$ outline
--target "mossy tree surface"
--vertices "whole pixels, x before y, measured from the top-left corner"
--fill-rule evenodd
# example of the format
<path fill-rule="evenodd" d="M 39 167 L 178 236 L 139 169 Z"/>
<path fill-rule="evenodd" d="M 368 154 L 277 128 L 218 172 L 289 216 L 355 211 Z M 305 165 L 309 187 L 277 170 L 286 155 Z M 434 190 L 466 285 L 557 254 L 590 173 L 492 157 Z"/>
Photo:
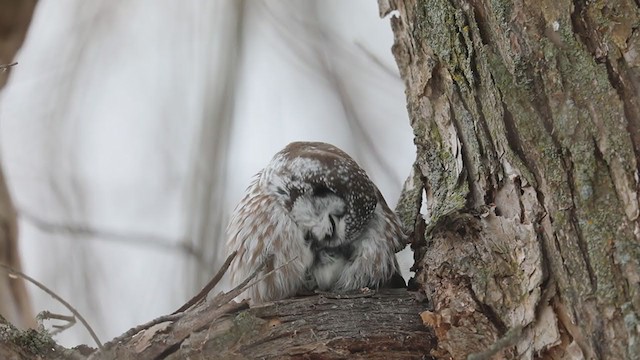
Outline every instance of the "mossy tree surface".
<path fill-rule="evenodd" d="M 394 54 L 406 85 L 407 104 L 418 152 L 411 194 L 423 193 L 427 204 L 416 222 L 427 221 L 415 237 L 417 281 L 435 302 L 434 323 L 439 341 L 438 356 L 460 358 L 500 344 L 502 356 L 524 358 L 590 358 L 617 359 L 640 357 L 640 244 L 638 162 L 640 151 L 640 4 L 631 0 L 588 1 L 436 0 L 379 1 L 382 16 L 393 12 L 391 20 L 395 36 Z M 421 203 L 415 197 L 404 199 L 411 204 Z"/>

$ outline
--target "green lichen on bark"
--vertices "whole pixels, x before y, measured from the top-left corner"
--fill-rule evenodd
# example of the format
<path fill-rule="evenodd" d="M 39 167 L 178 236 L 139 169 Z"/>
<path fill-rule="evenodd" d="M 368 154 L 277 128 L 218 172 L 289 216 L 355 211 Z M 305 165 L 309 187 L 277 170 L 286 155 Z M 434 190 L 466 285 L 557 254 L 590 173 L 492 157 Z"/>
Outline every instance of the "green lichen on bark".
<path fill-rule="evenodd" d="M 601 239 L 585 237 L 587 253 L 604 260 L 592 270 L 590 260 L 568 255 L 580 251 L 580 244 L 568 239 L 577 238 L 588 229 L 574 227 L 593 223 L 597 218 L 574 223 L 575 214 L 571 213 L 575 200 L 570 181 L 572 177 L 583 178 L 581 174 L 567 174 L 567 163 L 575 162 L 573 171 L 585 171 L 589 166 L 583 167 L 579 161 L 595 156 L 592 147 L 584 146 L 572 136 L 563 136 L 563 124 L 584 122 L 590 116 L 588 106 L 577 109 L 584 114 L 557 114 L 557 105 L 540 93 L 536 84 L 549 83 L 549 79 L 537 74 L 541 69 L 531 61 L 525 62 L 518 56 L 508 59 L 493 54 L 489 54 L 490 61 L 485 60 L 486 53 L 473 53 L 473 48 L 483 48 L 472 41 L 472 35 L 477 26 L 473 17 L 467 19 L 462 11 L 456 8 L 447 0 L 425 2 L 418 1 L 416 7 L 416 37 L 424 39 L 440 62 L 444 64 L 451 75 L 452 83 L 448 91 L 460 90 L 461 102 L 455 102 L 455 95 L 449 94 L 455 120 L 460 124 L 458 133 L 465 147 L 466 168 L 474 170 L 472 182 L 477 182 L 487 172 L 480 157 L 488 142 L 476 127 L 475 120 L 484 115 L 494 125 L 501 123 L 495 111 L 476 106 L 473 70 L 471 64 L 479 65 L 482 85 L 491 79 L 482 75 L 489 66 L 505 108 L 511 114 L 524 149 L 532 150 L 525 160 L 505 146 L 507 159 L 518 167 L 532 185 L 545 187 L 546 193 L 553 195 L 547 199 L 546 204 L 561 239 L 560 244 L 562 253 L 567 254 L 562 265 L 570 268 L 572 273 L 582 279 L 576 287 L 576 296 L 586 296 L 596 290 L 588 284 L 591 270 L 605 283 L 611 278 L 610 251 L 604 251 Z M 527 45 L 532 54 L 538 51 L 545 55 L 542 68 L 550 68 L 568 79 L 563 81 L 572 87 L 572 100 L 596 103 L 599 109 L 611 105 L 611 93 L 605 67 L 595 64 L 591 55 L 587 53 L 575 39 L 567 17 L 557 19 L 562 45 L 547 38 L 537 41 L 528 38 Z M 633 155 L 628 139 L 610 136 L 606 141 L 612 150 L 604 155 L 630 159 Z M 512 2 L 492 0 L 491 5 L 499 29 L 507 26 L 512 9 Z M 421 160 L 432 165 L 441 165 L 451 161 L 450 155 L 427 150 Z M 598 112 L 605 116 L 600 120 L 605 124 L 619 124 L 624 115 L 619 111 Z M 426 138 L 438 144 L 443 138 L 432 125 Z M 437 186 L 448 182 L 435 175 L 429 175 L 430 185 Z M 632 161 L 621 161 L 628 173 L 632 173 Z M 599 229 L 613 230 L 609 218 L 609 223 L 598 223 Z M 498 140 L 502 137 L 492 125 L 491 137 Z M 549 107 L 549 113 L 539 113 L 539 103 Z M 554 135 L 549 135 L 545 129 L 551 125 L 554 129 Z M 603 296 L 612 290 L 607 286 L 602 286 Z M 452 198 L 451 188 L 447 186 L 445 196 Z M 513 73 L 506 66 L 510 63 L 515 64 Z M 486 94 L 490 90 L 486 85 L 481 93 Z M 554 13 L 562 13 L 562 9 L 548 10 Z M 591 129 L 598 129 L 598 124 L 590 124 Z"/>
<path fill-rule="evenodd" d="M 464 2 L 448 0 L 416 1 L 399 5 L 408 33 L 396 35 L 404 49 L 398 52 L 406 55 L 401 64 L 403 76 L 409 75 L 407 97 L 419 152 L 416 164 L 422 172 L 426 190 L 437 202 L 454 201 L 457 206 L 465 206 L 484 192 L 487 203 L 496 192 L 508 213 L 502 213 L 497 206 L 495 215 L 518 217 L 524 222 L 515 229 L 533 225 L 542 254 L 537 271 L 546 273 L 559 291 L 556 296 L 566 320 L 579 346 L 585 357 L 612 357 L 640 353 L 638 326 L 640 307 L 640 251 L 637 232 L 638 206 L 637 154 L 638 150 L 636 68 L 634 34 L 638 33 L 640 10 L 632 0 L 574 2 L 546 0 L 537 3 L 503 0 Z M 492 283 L 492 275 L 514 273 L 509 257 L 490 270 L 464 257 L 459 268 L 463 273 L 471 273 L 471 284 L 477 294 Z M 451 274 L 439 274 L 434 261 L 442 254 L 428 260 L 435 250 L 424 250 L 423 268 L 447 278 Z M 504 292 L 516 302 L 531 300 L 531 288 L 521 293 Z M 451 170 L 461 152 L 465 170 L 454 175 L 439 173 Z M 432 222 L 438 222 L 448 205 L 436 203 Z M 440 220 L 443 233 L 452 223 Z M 517 282 L 524 282 L 517 273 L 510 276 Z M 447 219 L 464 216 L 464 210 Z M 461 256 L 458 244 L 454 244 L 456 255 Z M 454 134 L 447 125 L 455 124 Z M 428 275 L 420 280 L 431 283 Z M 454 146 L 457 139 L 463 148 Z M 516 181 L 518 175 L 527 181 Z M 435 239 L 429 246 L 437 246 Z"/>
<path fill-rule="evenodd" d="M 596 63 L 592 56 L 576 38 L 567 13 L 567 18 L 557 18 L 555 25 L 559 38 L 552 34 L 538 41 L 528 40 L 532 51 L 544 54 L 543 61 L 538 63 L 530 62 L 527 70 L 509 75 L 501 60 L 494 56 L 492 68 L 506 106 L 514 116 L 515 125 L 526 148 L 536 150 L 527 152 L 542 155 L 528 161 L 546 183 L 545 202 L 553 221 L 561 258 L 552 260 L 559 270 L 566 268 L 572 276 L 571 283 L 567 277 L 559 275 L 561 286 L 574 302 L 596 295 L 598 304 L 620 306 L 623 293 L 628 291 L 620 280 L 619 271 L 612 261 L 617 244 L 634 243 L 635 238 L 625 223 L 624 205 L 615 195 L 617 190 L 612 179 L 612 166 L 618 166 L 624 176 L 632 176 L 636 166 L 632 145 L 624 124 L 624 111 L 615 91 L 611 86 L 605 65 Z M 538 113 L 532 110 L 541 106 L 548 108 L 548 113 Z"/>
<path fill-rule="evenodd" d="M 625 116 L 622 104 L 611 84 L 604 64 L 598 64 L 590 53 L 576 38 L 568 19 L 558 20 L 558 31 L 563 46 L 547 41 L 542 42 L 547 63 L 556 79 L 545 79 L 555 135 L 572 165 L 573 204 L 577 210 L 575 214 L 577 229 L 587 251 L 589 265 L 593 274 L 594 290 L 600 304 L 621 305 L 621 296 L 625 291 L 615 265 L 611 260 L 617 243 L 635 243 L 635 238 L 629 229 L 623 225 L 625 221 L 624 206 L 615 195 L 617 191 L 612 176 L 612 167 L 618 166 L 626 176 L 631 176 L 635 170 L 633 147 L 624 123 Z M 555 94 L 565 94 L 565 101 L 554 101 Z"/>
<path fill-rule="evenodd" d="M 435 120 L 425 116 L 425 107 L 433 106 L 433 103 L 411 106 L 413 101 L 409 101 L 409 111 L 417 141 L 418 155 L 416 163 L 426 181 L 425 187 L 430 198 L 430 217 L 431 223 L 437 222 L 440 218 L 464 207 L 469 191 L 468 184 L 458 178 L 456 160 L 447 142 L 447 137 L 442 134 Z M 420 1 L 416 3 L 416 38 L 430 38 L 429 46 L 439 60 L 457 64 L 451 67 L 458 70 L 453 77 L 465 82 L 465 74 L 471 76 L 470 67 L 464 63 L 468 61 L 467 50 L 457 32 L 449 30 L 463 24 L 460 18 L 461 13 L 457 13 L 448 1 L 444 0 Z M 448 79 L 431 79 L 427 86 L 446 87 L 441 89 L 432 88 L 432 100 L 436 101 L 443 91 L 449 94 L 451 84 L 444 84 Z M 436 67 L 433 71 L 436 77 L 439 71 Z"/>
<path fill-rule="evenodd" d="M 413 231 L 415 227 L 415 223 L 419 215 L 422 199 L 423 192 L 422 181 L 419 172 L 414 168 L 405 182 L 398 202 L 395 208 L 395 212 L 399 217 L 405 230 L 409 232 Z"/>
<path fill-rule="evenodd" d="M 536 95 L 531 93 L 527 86 L 518 85 L 513 75 L 508 72 L 506 68 L 497 56 L 490 54 L 490 65 L 493 70 L 493 76 L 500 91 L 505 108 L 512 114 L 512 118 L 520 140 L 522 144 L 525 168 L 532 172 L 536 178 L 538 187 L 538 191 L 545 193 L 545 206 L 551 217 L 555 228 L 559 230 L 557 243 L 563 256 L 550 258 L 551 264 L 558 276 L 557 280 L 561 286 L 569 289 L 568 296 L 574 301 L 591 293 L 589 273 L 586 265 L 581 257 L 573 255 L 581 252 L 579 245 L 572 240 L 576 238 L 571 219 L 571 215 L 565 213 L 574 207 L 568 181 L 565 163 L 562 158 L 561 151 L 551 137 L 544 131 L 545 124 L 531 101 Z M 573 280 L 564 275 L 564 268 L 568 268 L 573 275 Z M 575 279 L 580 279 L 574 284 Z"/>
<path fill-rule="evenodd" d="M 239 343 L 243 337 L 250 337 L 260 332 L 263 326 L 266 321 L 254 316 L 248 311 L 243 311 L 234 317 L 228 328 L 224 327 L 225 331 L 214 337 L 206 344 L 208 351 L 213 351 L 222 354 L 233 348 L 235 344 Z"/>
<path fill-rule="evenodd" d="M 35 355 L 44 356 L 51 353 L 52 349 L 56 346 L 55 342 L 47 332 L 43 331 L 37 331 L 33 329 L 19 330 L 13 326 L 7 323 L 0 323 L 0 347 L 3 343 L 12 344 L 23 350 Z"/>
<path fill-rule="evenodd" d="M 468 190 L 467 182 L 460 182 L 454 170 L 456 166 L 456 160 L 444 143 L 444 139 L 437 125 L 433 119 L 424 117 L 423 109 L 409 106 L 409 114 L 412 119 L 413 126 L 416 137 L 417 152 L 416 167 L 424 179 L 424 183 L 429 199 L 430 221 L 435 222 L 440 218 L 464 207 Z M 407 194 L 400 197 L 415 198 L 416 194 Z"/>

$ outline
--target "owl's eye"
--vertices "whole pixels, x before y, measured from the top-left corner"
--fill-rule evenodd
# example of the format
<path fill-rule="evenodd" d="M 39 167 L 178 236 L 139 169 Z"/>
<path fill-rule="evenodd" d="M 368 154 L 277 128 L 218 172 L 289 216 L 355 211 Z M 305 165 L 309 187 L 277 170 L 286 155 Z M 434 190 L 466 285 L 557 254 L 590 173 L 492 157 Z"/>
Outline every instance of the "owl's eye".
<path fill-rule="evenodd" d="M 331 194 L 333 194 L 333 191 L 332 191 L 328 188 L 325 186 L 319 185 L 313 187 L 313 195 L 316 197 L 325 197 Z"/>
<path fill-rule="evenodd" d="M 306 233 L 305 231 L 304 240 L 307 242 L 311 242 L 313 240 L 313 236 L 311 232 L 312 231 L 307 231 Z"/>
<path fill-rule="evenodd" d="M 333 234 L 335 232 L 336 228 L 336 224 L 333 216 L 330 215 L 329 218 L 330 224 L 331 222 L 331 227 L 330 232 Z"/>
<path fill-rule="evenodd" d="M 340 219 L 345 216 L 346 212 L 346 210 L 343 206 L 342 208 L 334 212 L 332 215 L 339 219 Z"/>

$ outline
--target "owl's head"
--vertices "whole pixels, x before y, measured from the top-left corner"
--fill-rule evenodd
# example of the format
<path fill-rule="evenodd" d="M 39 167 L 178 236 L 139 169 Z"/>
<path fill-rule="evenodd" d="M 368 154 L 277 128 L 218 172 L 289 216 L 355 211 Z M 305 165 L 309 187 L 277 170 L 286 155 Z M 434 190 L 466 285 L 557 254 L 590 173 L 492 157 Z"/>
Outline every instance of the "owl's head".
<path fill-rule="evenodd" d="M 316 142 L 293 142 L 275 155 L 269 165 L 263 170 L 261 182 L 265 189 L 281 203 L 289 212 L 292 218 L 310 239 L 315 239 L 328 247 L 338 246 L 343 243 L 353 241 L 372 217 L 378 202 L 377 189 L 365 172 L 354 160 L 341 150 L 329 144 Z"/>
<path fill-rule="evenodd" d="M 327 248 L 337 247 L 343 245 L 347 240 L 347 206 L 344 200 L 326 187 L 316 187 L 311 191 L 298 197 L 294 203 L 289 214 L 305 236 L 305 240 L 311 243 L 316 247 Z"/>

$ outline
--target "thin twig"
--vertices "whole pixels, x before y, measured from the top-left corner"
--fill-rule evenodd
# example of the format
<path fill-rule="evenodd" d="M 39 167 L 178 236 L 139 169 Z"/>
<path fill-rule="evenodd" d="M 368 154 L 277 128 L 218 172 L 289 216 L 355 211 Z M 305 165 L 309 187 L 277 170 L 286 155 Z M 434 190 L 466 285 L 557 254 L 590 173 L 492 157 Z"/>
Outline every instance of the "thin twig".
<path fill-rule="evenodd" d="M 298 256 L 296 256 L 283 264 L 271 270 L 265 274 L 260 278 L 256 280 L 250 284 L 246 286 L 245 290 L 253 286 L 267 278 L 267 277 L 285 267 L 298 258 Z"/>
<path fill-rule="evenodd" d="M 298 258 L 297 256 L 291 259 L 278 267 L 271 270 L 255 281 L 251 282 L 257 275 L 266 265 L 267 263 L 273 260 L 273 254 L 265 259 L 257 269 L 247 278 L 241 283 L 229 292 L 222 294 L 217 302 L 219 304 L 223 304 L 233 299 L 238 296 L 251 287 L 262 281 L 275 272 L 285 267 Z"/>
<path fill-rule="evenodd" d="M 172 322 L 178 320 L 184 316 L 184 313 L 173 313 L 175 314 L 164 315 L 149 321 L 143 324 L 134 327 L 130 329 L 121 335 L 116 337 L 105 344 L 105 348 L 108 348 L 114 344 L 116 344 L 125 340 L 128 338 L 132 337 L 140 332 L 158 324 L 165 322 Z M 97 351 L 88 359 L 93 359 L 95 355 L 101 351 Z"/>
<path fill-rule="evenodd" d="M 96 334 L 88 323 L 82 315 L 72 306 L 66 301 L 59 296 L 54 292 L 41 283 L 27 275 L 19 271 L 14 269 L 6 264 L 0 263 L 0 267 L 4 268 L 10 275 L 19 276 L 35 285 L 48 294 L 63 305 L 82 323 L 98 346 L 98 348 L 102 348 L 102 344 L 98 338 Z"/>
<path fill-rule="evenodd" d="M 247 289 L 246 285 L 258 275 L 258 274 L 266 265 L 269 262 L 273 259 L 273 255 L 266 258 L 254 271 L 254 272 L 234 288 L 228 292 L 220 294 L 213 299 L 213 303 L 219 306 L 223 304 L 227 303 L 232 300 L 243 292 Z"/>
<path fill-rule="evenodd" d="M 177 310 L 172 313 L 173 314 L 183 312 L 187 310 L 198 303 L 204 300 L 210 291 L 216 286 L 228 269 L 232 261 L 235 257 L 237 255 L 237 251 L 233 251 L 227 258 L 222 266 L 213 278 L 207 283 L 203 289 L 186 303 Z"/>
<path fill-rule="evenodd" d="M 288 261 L 282 265 L 268 272 L 259 279 L 251 282 L 274 257 L 269 255 L 254 272 L 241 283 L 230 291 L 226 293 L 223 292 L 211 300 L 210 304 L 217 308 L 228 303 L 247 289 L 252 286 L 263 280 L 270 275 L 286 266 L 296 259 L 296 257 Z M 132 328 L 126 332 L 106 343 L 105 346 L 91 355 L 88 360 L 98 359 L 106 350 L 115 344 L 125 341 L 140 332 L 158 324 L 165 322 L 174 322 L 181 319 L 187 313 L 183 312 L 192 307 L 188 306 L 184 311 L 177 312 L 167 315 L 161 316 L 150 321 Z M 236 251 L 230 255 L 214 278 L 205 288 L 210 284 L 217 282 L 215 279 L 224 275 L 234 257 L 236 256 Z M 193 305 L 200 302 L 196 300 Z M 188 302 L 193 302 L 193 299 Z"/>
<path fill-rule="evenodd" d="M 54 324 L 50 325 L 56 330 L 50 332 L 51 335 L 55 335 L 71 327 L 76 324 L 76 320 L 75 316 L 71 316 L 54 313 L 45 310 L 39 313 L 36 317 L 41 326 L 43 326 L 42 322 L 45 320 L 58 320 L 67 322 L 65 325 L 58 325 Z"/>
<path fill-rule="evenodd" d="M 235 257 L 238 251 L 235 251 L 229 255 L 219 270 L 209 283 L 195 296 L 173 313 L 168 315 L 164 315 L 132 328 L 111 340 L 105 344 L 104 349 L 108 348 L 117 343 L 125 340 L 144 330 L 161 323 L 170 321 L 172 322 L 178 320 L 184 316 L 184 312 L 202 300 L 208 293 L 220 280 L 229 268 L 231 262 Z M 101 351 L 93 353 L 90 359 L 96 358 Z"/>
<path fill-rule="evenodd" d="M 14 62 L 10 64 L 0 64 L 0 72 L 6 72 L 9 68 L 14 66 L 18 64 L 18 62 Z"/>

